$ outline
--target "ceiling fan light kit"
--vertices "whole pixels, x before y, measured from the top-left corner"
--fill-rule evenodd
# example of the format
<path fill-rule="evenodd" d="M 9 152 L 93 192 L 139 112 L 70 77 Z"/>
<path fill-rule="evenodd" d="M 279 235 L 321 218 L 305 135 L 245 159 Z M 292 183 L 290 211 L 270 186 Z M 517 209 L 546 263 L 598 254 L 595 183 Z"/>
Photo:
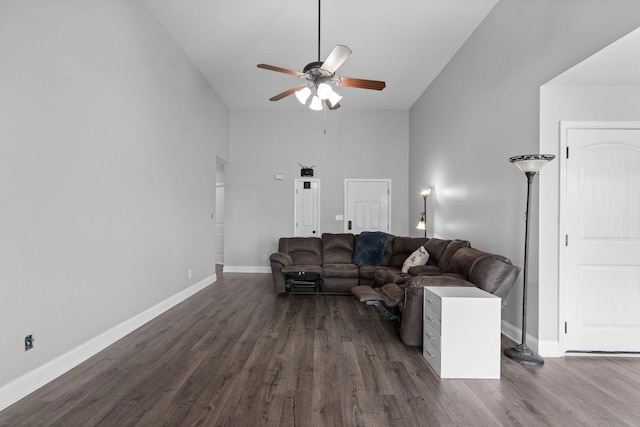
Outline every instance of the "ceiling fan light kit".
<path fill-rule="evenodd" d="M 331 110 L 339 108 L 342 96 L 333 90 L 333 86 L 359 88 L 374 90 L 383 90 L 386 86 L 384 81 L 369 80 L 336 76 L 335 72 L 346 60 L 352 52 L 346 45 L 336 45 L 324 62 L 320 61 L 320 0 L 318 0 L 318 61 L 307 64 L 301 72 L 267 64 L 258 64 L 256 67 L 292 75 L 299 78 L 305 78 L 308 83 L 298 85 L 270 98 L 270 101 L 277 101 L 294 93 L 299 102 L 306 106 L 310 97 L 309 109 L 320 111 L 324 109 L 324 103 Z"/>

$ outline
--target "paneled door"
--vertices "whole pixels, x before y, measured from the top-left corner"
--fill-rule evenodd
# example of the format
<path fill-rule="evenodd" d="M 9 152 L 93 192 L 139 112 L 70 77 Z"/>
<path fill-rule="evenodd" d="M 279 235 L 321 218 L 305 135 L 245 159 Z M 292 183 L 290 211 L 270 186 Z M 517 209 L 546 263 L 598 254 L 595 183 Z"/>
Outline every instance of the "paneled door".
<path fill-rule="evenodd" d="M 344 231 L 357 234 L 363 231 L 379 231 L 390 232 L 390 214 L 391 180 L 383 179 L 360 180 L 352 179 L 347 179 L 345 182 L 345 222 Z"/>
<path fill-rule="evenodd" d="M 294 236 L 299 237 L 320 237 L 320 228 L 319 224 L 320 216 L 320 181 L 317 179 L 296 179 L 294 183 L 295 187 L 294 200 Z"/>
<path fill-rule="evenodd" d="M 563 139 L 568 148 L 563 163 L 566 177 L 564 202 L 562 208 L 564 234 L 563 239 L 564 265 L 561 269 L 564 306 L 566 315 L 563 347 L 565 351 L 640 352 L 640 126 L 625 128 L 620 124 L 576 124 L 564 123 L 562 131 Z"/>

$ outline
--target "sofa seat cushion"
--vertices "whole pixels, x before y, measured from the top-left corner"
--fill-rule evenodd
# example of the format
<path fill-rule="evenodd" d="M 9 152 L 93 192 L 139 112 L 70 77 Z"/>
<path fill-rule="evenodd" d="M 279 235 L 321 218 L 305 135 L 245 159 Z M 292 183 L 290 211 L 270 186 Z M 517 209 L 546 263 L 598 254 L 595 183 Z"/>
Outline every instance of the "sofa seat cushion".
<path fill-rule="evenodd" d="M 444 273 L 440 268 L 435 265 L 431 265 L 426 265 L 416 266 L 410 267 L 408 271 L 411 276 L 428 275 L 440 275 Z"/>
<path fill-rule="evenodd" d="M 406 282 L 407 278 L 406 274 L 401 273 L 400 269 L 394 268 L 380 268 L 374 272 L 374 283 L 378 286 L 382 286 L 388 283 L 392 283 L 401 284 Z"/>
<path fill-rule="evenodd" d="M 399 271 L 399 269 L 397 268 L 388 267 L 384 266 L 379 266 L 363 265 L 359 267 L 359 276 L 361 279 L 361 284 L 363 280 L 368 282 L 373 283 L 375 276 L 376 271 L 381 270 L 386 270 Z"/>
<path fill-rule="evenodd" d="M 359 270 L 357 265 L 353 264 L 336 263 L 334 264 L 323 264 L 322 269 L 323 277 L 328 278 L 359 278 Z"/>
<path fill-rule="evenodd" d="M 282 268 L 282 273 L 286 275 L 288 273 L 296 273 L 300 272 L 315 273 L 322 275 L 322 270 L 321 266 L 317 265 L 308 265 L 303 264 L 299 265 L 293 265 Z"/>

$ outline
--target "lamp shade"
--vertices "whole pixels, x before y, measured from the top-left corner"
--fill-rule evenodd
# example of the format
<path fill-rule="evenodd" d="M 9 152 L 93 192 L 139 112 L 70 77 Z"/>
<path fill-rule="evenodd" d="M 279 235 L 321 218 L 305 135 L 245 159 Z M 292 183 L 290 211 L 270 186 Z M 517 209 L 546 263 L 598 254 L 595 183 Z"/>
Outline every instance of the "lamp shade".
<path fill-rule="evenodd" d="M 529 154 L 525 155 L 521 155 L 510 157 L 509 161 L 515 164 L 521 171 L 525 173 L 529 172 L 535 173 L 540 171 L 547 163 L 555 158 L 555 155 L 547 154 Z"/>
<path fill-rule="evenodd" d="M 322 102 L 320 98 L 316 95 L 314 95 L 311 102 L 309 106 L 310 109 L 318 111 L 323 109 Z"/>
<path fill-rule="evenodd" d="M 326 83 L 320 83 L 317 87 L 317 93 L 318 97 L 322 100 L 326 100 L 330 97 L 333 92 L 333 91 L 330 85 Z"/>
<path fill-rule="evenodd" d="M 306 86 L 301 89 L 295 92 L 295 94 L 300 103 L 305 104 L 311 94 L 312 93 L 310 88 Z"/>

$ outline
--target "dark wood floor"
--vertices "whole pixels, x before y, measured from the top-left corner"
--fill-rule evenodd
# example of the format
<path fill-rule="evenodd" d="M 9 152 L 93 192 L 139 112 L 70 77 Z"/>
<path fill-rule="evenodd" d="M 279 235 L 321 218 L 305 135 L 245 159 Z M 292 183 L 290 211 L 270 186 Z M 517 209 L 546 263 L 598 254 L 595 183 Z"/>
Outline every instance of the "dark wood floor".
<path fill-rule="evenodd" d="M 217 282 L 49 384 L 0 413 L 1 426 L 310 426 L 640 426 L 640 359 L 583 357 L 547 359 L 543 367 L 526 367 L 503 357 L 501 380 L 441 380 L 429 369 L 418 348 L 405 347 L 399 340 L 393 325 L 374 309 L 345 296 L 274 296 L 269 274 L 228 274 L 220 274 Z M 468 352 L 472 364 L 473 349 Z"/>

